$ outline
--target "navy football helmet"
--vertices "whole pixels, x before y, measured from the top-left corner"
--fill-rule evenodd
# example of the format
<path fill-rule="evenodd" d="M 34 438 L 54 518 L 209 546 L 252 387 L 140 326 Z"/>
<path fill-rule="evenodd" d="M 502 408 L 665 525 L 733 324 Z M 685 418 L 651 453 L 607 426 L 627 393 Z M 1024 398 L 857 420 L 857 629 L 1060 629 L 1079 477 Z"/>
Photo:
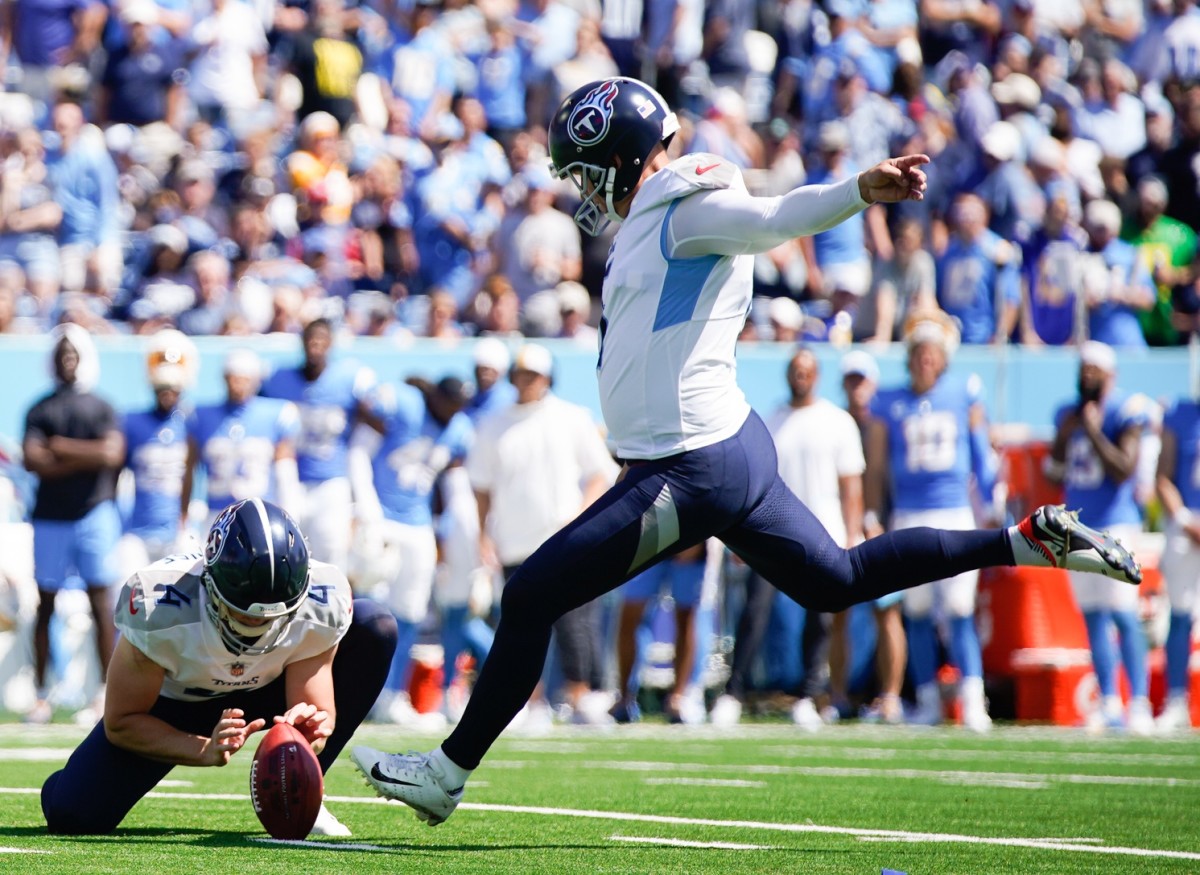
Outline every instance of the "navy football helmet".
<path fill-rule="evenodd" d="M 596 236 L 612 221 L 621 221 L 615 210 L 615 203 L 627 197 L 640 179 L 646 159 L 658 144 L 666 148 L 679 128 L 678 119 L 658 92 L 638 80 L 625 77 L 615 77 L 589 83 L 576 90 L 564 100 L 548 127 L 548 140 L 553 169 L 560 179 L 571 177 L 584 201 L 574 215 L 575 222 L 589 235 Z"/>
<path fill-rule="evenodd" d="M 293 615 L 307 597 L 309 580 L 309 553 L 307 545 L 294 520 L 281 508 L 260 499 L 249 499 L 230 505 L 217 516 L 209 532 L 205 548 L 203 579 L 207 596 L 207 612 L 219 630 L 223 642 L 232 653 L 255 655 L 268 652 L 276 646 Z"/>

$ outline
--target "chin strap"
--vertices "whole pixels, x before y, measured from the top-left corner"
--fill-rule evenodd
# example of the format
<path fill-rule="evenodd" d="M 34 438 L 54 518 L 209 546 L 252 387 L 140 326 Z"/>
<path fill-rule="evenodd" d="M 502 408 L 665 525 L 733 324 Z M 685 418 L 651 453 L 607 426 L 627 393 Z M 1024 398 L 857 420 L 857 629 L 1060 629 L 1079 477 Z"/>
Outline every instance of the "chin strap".
<path fill-rule="evenodd" d="M 605 193 L 605 206 L 606 210 L 605 215 L 608 220 L 620 224 L 624 218 L 617 213 L 613 198 L 615 185 L 616 168 L 611 167 L 607 169 L 605 185 L 604 189 Z"/>

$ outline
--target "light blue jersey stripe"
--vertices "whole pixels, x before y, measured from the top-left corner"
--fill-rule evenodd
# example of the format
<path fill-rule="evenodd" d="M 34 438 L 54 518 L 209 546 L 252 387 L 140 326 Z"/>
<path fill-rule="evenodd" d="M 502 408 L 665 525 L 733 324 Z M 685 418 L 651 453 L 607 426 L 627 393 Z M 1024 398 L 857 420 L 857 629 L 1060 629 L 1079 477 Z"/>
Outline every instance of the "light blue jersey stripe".
<path fill-rule="evenodd" d="M 681 201 L 676 199 L 669 206 L 661 227 L 660 238 L 660 249 L 667 263 L 667 267 L 653 326 L 653 331 L 658 331 L 690 320 L 709 277 L 722 256 L 710 255 L 687 259 L 674 259 L 669 256 L 667 234 L 671 217 Z"/>

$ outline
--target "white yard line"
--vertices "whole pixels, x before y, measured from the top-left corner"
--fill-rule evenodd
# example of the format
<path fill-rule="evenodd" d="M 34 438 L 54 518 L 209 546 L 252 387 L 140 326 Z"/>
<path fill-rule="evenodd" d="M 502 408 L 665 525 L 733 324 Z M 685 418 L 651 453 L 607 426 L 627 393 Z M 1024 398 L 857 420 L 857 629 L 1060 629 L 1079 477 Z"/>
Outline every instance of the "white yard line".
<path fill-rule="evenodd" d="M 1058 751 L 1008 750 L 1000 748 L 965 748 L 931 747 L 925 748 L 861 747 L 853 745 L 799 745 L 792 743 L 759 742 L 754 746 L 763 753 L 788 759 L 826 758 L 888 760 L 900 759 L 977 761 L 983 759 L 995 759 L 1018 762 L 1159 766 L 1172 768 L 1200 766 L 1200 754 L 1171 754 L 1113 751 Z M 627 752 L 630 745 L 603 740 L 590 741 L 570 740 L 542 740 L 502 742 L 504 750 L 525 753 L 576 755 L 595 750 L 610 752 Z M 689 756 L 706 755 L 720 750 L 712 745 L 672 744 L 672 752 Z"/>
<path fill-rule="evenodd" d="M 459 810 L 642 823 L 691 827 L 695 826 L 735 830 L 754 830 L 798 834 L 806 833 L 850 836 L 864 841 L 914 843 L 949 843 L 1029 848 L 1033 850 L 1065 851 L 1095 854 L 1200 861 L 1200 852 L 1128 847 L 1107 847 L 1092 838 L 1066 839 L 977 836 L 850 827 L 815 824 L 780 823 L 654 815 L 629 812 L 589 810 L 463 802 Z M 152 793 L 149 797 L 246 802 L 249 794 Z M 339 803 L 401 806 L 402 804 L 376 798 L 337 796 L 327 800 Z M 282 842 L 288 844 L 307 846 L 311 845 L 326 849 L 346 849 L 348 845 L 336 842 Z M 0 788 L 0 794 L 25 794 L 40 792 L 34 788 Z M 386 847 L 364 845 L 363 849 L 388 851 Z M 254 841 L 276 841 L 254 837 Z"/>
<path fill-rule="evenodd" d="M 702 786 L 733 788 L 760 788 L 767 787 L 768 783 L 764 781 L 753 781 L 741 779 L 693 778 L 657 778 L 652 777 L 643 779 L 643 783 L 649 785 L 669 785 Z"/>
<path fill-rule="evenodd" d="M 729 850 L 777 850 L 771 846 L 737 843 L 692 841 L 659 837 L 645 837 L 612 835 L 609 840 L 622 842 L 674 847 Z"/>
<path fill-rule="evenodd" d="M 993 837 L 856 828 L 808 824 L 767 823 L 752 821 L 737 821 L 637 814 L 632 813 L 473 803 L 462 803 L 459 809 L 508 813 L 676 825 L 771 831 L 791 833 L 813 833 L 851 836 L 873 841 L 952 843 L 1024 847 L 1037 850 L 1073 851 L 1086 853 L 1179 859 L 1200 861 L 1200 852 L 1177 851 L 1126 847 L 1109 847 L 1092 844 L 1090 839 L 1080 842 L 1012 837 Z"/>
<path fill-rule="evenodd" d="M 595 770 L 730 773 L 810 776 L 815 777 L 895 778 L 939 781 L 957 784 L 967 782 L 980 784 L 997 782 L 1022 784 L 1050 782 L 1081 784 L 1177 787 L 1200 787 L 1200 779 L 1146 776 L 1132 776 L 972 771 L 957 771 L 930 769 L 905 769 L 754 764 L 725 764 L 635 761 L 583 761 L 579 766 Z"/>
<path fill-rule="evenodd" d="M 61 748 L 31 747 L 25 748 L 6 749 L 0 752 L 0 762 L 15 761 L 25 762 L 58 761 L 65 762 L 73 752 L 74 748 Z"/>

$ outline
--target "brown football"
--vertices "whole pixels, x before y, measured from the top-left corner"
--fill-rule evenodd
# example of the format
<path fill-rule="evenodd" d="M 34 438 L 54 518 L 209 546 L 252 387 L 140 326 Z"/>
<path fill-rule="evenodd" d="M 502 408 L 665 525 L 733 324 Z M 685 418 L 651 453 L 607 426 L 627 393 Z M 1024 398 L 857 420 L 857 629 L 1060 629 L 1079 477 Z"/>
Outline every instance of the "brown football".
<path fill-rule="evenodd" d="M 260 741 L 251 767 L 250 780 L 251 799 L 257 816 L 268 833 L 276 839 L 298 840 L 307 837 L 319 813 L 323 798 L 323 774 L 316 756 L 304 735 L 290 724 L 280 723 L 274 725 Z"/>

